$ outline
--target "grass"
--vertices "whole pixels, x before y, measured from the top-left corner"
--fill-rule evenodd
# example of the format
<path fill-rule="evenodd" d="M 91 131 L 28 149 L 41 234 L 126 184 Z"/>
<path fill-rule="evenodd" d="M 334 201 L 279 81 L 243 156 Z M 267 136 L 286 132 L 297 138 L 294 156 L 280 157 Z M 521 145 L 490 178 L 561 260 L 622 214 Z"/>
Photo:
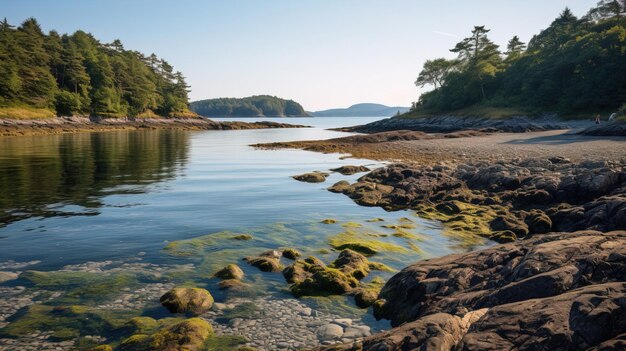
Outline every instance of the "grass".
<path fill-rule="evenodd" d="M 0 119 L 28 120 L 34 120 L 51 119 L 56 116 L 52 110 L 40 108 L 24 107 L 0 107 Z"/>

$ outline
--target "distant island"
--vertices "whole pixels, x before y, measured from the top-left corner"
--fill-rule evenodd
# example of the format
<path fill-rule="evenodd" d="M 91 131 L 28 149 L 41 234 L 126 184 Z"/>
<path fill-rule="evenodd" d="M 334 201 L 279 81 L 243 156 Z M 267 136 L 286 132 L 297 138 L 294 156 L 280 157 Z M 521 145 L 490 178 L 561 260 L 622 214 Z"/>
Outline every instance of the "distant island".
<path fill-rule="evenodd" d="M 385 105 L 372 103 L 359 103 L 346 108 L 340 108 L 311 112 L 314 117 L 389 117 L 400 113 L 400 114 L 408 112 L 410 108 L 408 107 L 390 107 Z"/>
<path fill-rule="evenodd" d="M 272 96 L 266 95 L 253 96 L 242 98 L 223 98 L 209 99 L 192 102 L 189 108 L 194 112 L 202 116 L 209 117 L 308 117 L 310 116 L 299 103 L 292 100 L 287 100 Z"/>

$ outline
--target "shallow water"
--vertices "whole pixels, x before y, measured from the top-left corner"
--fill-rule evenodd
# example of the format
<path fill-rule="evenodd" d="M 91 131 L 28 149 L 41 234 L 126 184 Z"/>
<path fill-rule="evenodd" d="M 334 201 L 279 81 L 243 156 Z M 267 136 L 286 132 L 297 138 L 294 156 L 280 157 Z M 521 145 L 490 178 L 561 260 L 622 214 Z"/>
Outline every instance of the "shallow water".
<path fill-rule="evenodd" d="M 346 164 L 366 165 L 373 169 L 383 164 L 369 160 L 343 159 L 337 154 L 322 154 L 296 150 L 258 150 L 247 146 L 254 143 L 327 138 L 347 135 L 323 129 L 365 123 L 376 119 L 368 118 L 302 118 L 279 121 L 317 126 L 313 128 L 230 131 L 131 131 L 6 138 L 0 139 L 0 265 L 0 269 L 19 272 L 28 269 L 44 271 L 57 270 L 64 266 L 88 263 L 86 271 L 95 271 L 132 263 L 150 264 L 163 270 L 174 269 L 172 265 L 193 265 L 191 272 L 174 275 L 173 282 L 190 282 L 208 288 L 219 301 L 228 302 L 228 296 L 218 291 L 216 279 L 208 279 L 211 273 L 229 263 L 238 263 L 267 299 L 287 299 L 286 284 L 280 274 L 262 273 L 240 261 L 244 256 L 282 247 L 295 247 L 307 255 L 313 254 L 328 262 L 336 258 L 336 253 L 319 254 L 319 249 L 330 249 L 328 239 L 344 231 L 384 235 L 384 241 L 402 247 L 404 251 L 382 253 L 371 258 L 398 270 L 417 260 L 475 248 L 486 243 L 441 235 L 439 223 L 422 220 L 407 211 L 387 212 L 379 208 L 360 207 L 345 196 L 324 190 L 338 180 L 354 180 L 361 175 L 345 176 L 334 173 L 323 184 L 308 184 L 295 181 L 290 176 L 316 170 L 323 171 Z M 375 329 L 386 328 L 386 322 L 376 322 L 367 311 L 354 311 L 350 298 L 322 302 L 306 299 L 301 302 L 320 309 L 333 310 L 337 316 L 355 318 Z M 162 249 L 169 243 L 211 234 L 211 245 L 201 247 L 192 255 L 175 255 Z M 380 225 L 401 223 L 403 217 L 410 218 L 413 239 L 393 237 L 394 231 Z M 252 234 L 254 241 L 236 241 L 223 231 Z M 326 218 L 336 219 L 339 223 L 327 225 L 319 222 Z M 389 278 L 393 273 L 378 272 L 370 275 Z M 147 303 L 158 310 L 158 299 Z M 382 218 L 385 222 L 367 222 L 373 218 Z M 10 261 L 32 263 L 23 267 Z M 84 298 L 79 303 L 96 304 Z M 162 309 L 152 315 L 165 315 Z M 63 292 L 62 287 L 47 288 Z M 106 307 L 106 301 L 96 301 Z M 114 261 L 107 266 L 103 261 Z"/>

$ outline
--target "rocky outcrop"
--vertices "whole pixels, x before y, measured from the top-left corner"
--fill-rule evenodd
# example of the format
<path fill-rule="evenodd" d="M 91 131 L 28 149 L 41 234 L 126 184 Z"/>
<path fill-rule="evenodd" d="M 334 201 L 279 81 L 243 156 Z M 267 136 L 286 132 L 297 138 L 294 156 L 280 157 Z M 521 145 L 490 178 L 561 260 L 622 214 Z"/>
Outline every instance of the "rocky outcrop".
<path fill-rule="evenodd" d="M 375 170 L 362 177 L 354 185 L 342 180 L 327 190 L 346 194 L 359 204 L 366 206 L 379 206 L 389 210 L 413 208 L 423 217 L 441 221 L 451 230 L 482 235 L 501 242 L 510 241 L 530 235 L 546 233 L 552 231 L 572 231 L 589 229 L 606 231 L 626 229 L 626 167 L 624 162 L 589 161 L 574 163 L 562 158 L 545 159 L 527 159 L 494 164 L 479 162 L 452 167 L 444 166 L 418 166 L 398 164 Z"/>
<path fill-rule="evenodd" d="M 389 280 L 380 292 L 379 299 L 374 305 L 376 316 L 390 319 L 396 328 L 364 339 L 360 345 L 329 346 L 328 350 L 373 350 L 380 351 L 403 350 L 507 350 L 512 349 L 541 350 L 552 349 L 583 350 L 618 349 L 623 345 L 626 330 L 626 231 L 603 233 L 595 231 L 583 231 L 574 233 L 552 233 L 475 252 L 453 255 L 419 262 L 406 268 Z"/>
<path fill-rule="evenodd" d="M 299 175 L 293 176 L 293 178 L 297 180 L 302 182 L 315 183 L 320 183 L 324 182 L 329 175 L 328 173 L 320 172 L 312 172 Z"/>
<path fill-rule="evenodd" d="M 541 131 L 563 129 L 569 129 L 573 126 L 577 126 L 582 123 L 575 121 L 560 121 L 555 119 L 545 118 L 540 118 L 516 117 L 504 119 L 495 119 L 475 117 L 459 116 L 439 116 L 435 117 L 413 118 L 390 118 L 374 122 L 364 125 L 340 129 L 343 131 L 365 133 L 374 133 L 403 130 L 418 131 L 429 133 L 447 133 L 465 130 L 480 130 L 517 133 L 536 131 Z"/>
<path fill-rule="evenodd" d="M 626 121 L 613 121 L 615 122 L 603 123 L 598 125 L 594 125 L 583 130 L 578 133 L 582 135 L 597 136 L 626 136 Z"/>
<path fill-rule="evenodd" d="M 337 172 L 343 175 L 352 175 L 358 173 L 366 172 L 370 171 L 370 169 L 364 166 L 360 166 L 346 165 L 347 166 L 342 166 L 337 168 L 331 169 L 330 170 L 330 171 Z"/>
<path fill-rule="evenodd" d="M 209 311 L 214 303 L 214 299 L 207 290 L 199 288 L 174 288 L 163 295 L 160 299 L 161 304 L 165 307 L 172 313 L 187 313 L 193 315 L 200 315 Z"/>

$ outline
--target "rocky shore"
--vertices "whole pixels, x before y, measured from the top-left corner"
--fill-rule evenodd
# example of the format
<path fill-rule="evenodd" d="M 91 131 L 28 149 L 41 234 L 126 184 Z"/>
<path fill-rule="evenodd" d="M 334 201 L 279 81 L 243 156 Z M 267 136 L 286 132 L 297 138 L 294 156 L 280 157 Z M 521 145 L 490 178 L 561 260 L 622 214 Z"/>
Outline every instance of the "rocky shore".
<path fill-rule="evenodd" d="M 360 205 L 382 207 L 388 210 L 414 210 L 419 216 L 441 222 L 444 235 L 454 237 L 483 236 L 501 243 L 489 249 L 417 262 L 394 276 L 383 287 L 373 303 L 375 317 L 390 320 L 395 328 L 366 338 L 358 344 L 328 346 L 324 350 L 498 350 L 509 349 L 618 350 L 626 348 L 626 273 L 626 230 L 626 139 L 615 136 L 608 123 L 579 133 L 548 131 L 513 134 L 503 133 L 578 127 L 584 122 L 571 126 L 530 124 L 518 129 L 523 123 L 489 121 L 484 124 L 462 119 L 415 122 L 389 119 L 349 130 L 372 134 L 325 140 L 264 145 L 260 147 L 289 147 L 324 152 L 339 152 L 397 162 L 368 173 L 355 182 L 339 181 L 327 190 L 348 196 Z"/>
<path fill-rule="evenodd" d="M 438 116 L 434 117 L 408 118 L 399 117 L 389 118 L 363 125 L 337 129 L 341 131 L 365 133 L 374 133 L 403 130 L 420 131 L 428 133 L 447 133 L 464 130 L 482 130 L 494 132 L 502 132 L 519 133 L 535 131 L 541 131 L 567 129 L 590 125 L 589 121 L 564 121 L 553 118 L 544 117 L 540 118 L 531 118 L 522 116 L 504 119 L 499 119 L 465 116 Z"/>
<path fill-rule="evenodd" d="M 13 119 L 0 119 L 0 136 L 11 136 L 57 134 L 64 133 L 92 131 L 133 130 L 144 129 L 172 129 L 195 130 L 231 130 L 277 128 L 300 128 L 306 126 L 272 122 L 221 122 L 203 118 L 109 118 L 105 119 L 84 117 L 58 117 L 51 119 L 25 120 Z"/>

